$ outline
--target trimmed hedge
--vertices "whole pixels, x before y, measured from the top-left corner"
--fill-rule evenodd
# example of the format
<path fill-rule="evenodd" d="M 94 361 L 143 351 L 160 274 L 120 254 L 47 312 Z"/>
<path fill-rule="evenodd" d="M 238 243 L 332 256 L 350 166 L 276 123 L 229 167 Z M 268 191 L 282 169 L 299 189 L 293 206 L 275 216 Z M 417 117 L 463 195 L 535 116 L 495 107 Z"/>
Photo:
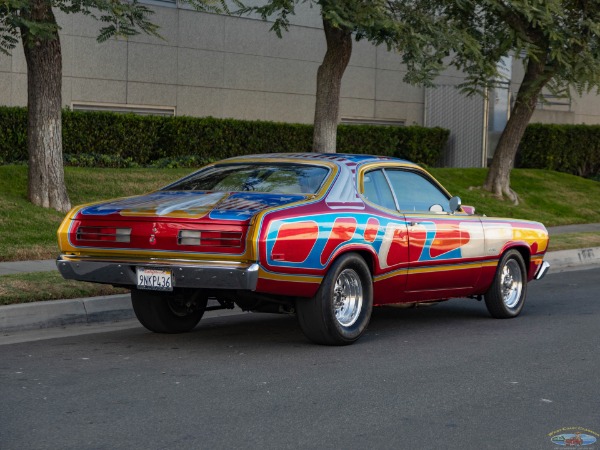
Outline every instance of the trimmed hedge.
<path fill-rule="evenodd" d="M 6 164 L 16 162 L 27 161 L 27 141 L 26 136 L 27 110 L 23 108 L 5 107 L 0 107 L 0 164 Z"/>
<path fill-rule="evenodd" d="M 207 118 L 144 116 L 103 112 L 76 112 L 65 110 L 63 114 L 63 151 L 66 164 L 71 165 L 104 167 L 159 166 L 195 166 L 228 157 L 247 154 L 281 152 L 310 152 L 312 143 L 312 125 Z M 450 132 L 442 128 L 369 126 L 365 125 L 340 125 L 338 133 L 338 151 L 348 153 L 377 154 L 400 157 L 431 166 L 439 160 Z M 0 107 L 0 164 L 23 162 L 27 160 L 26 136 L 26 112 L 24 108 Z"/>
<path fill-rule="evenodd" d="M 600 174 L 600 125 L 565 125 L 543 124 L 531 124 L 527 128 L 519 148 L 519 166 L 525 168 L 537 168 L 553 170 L 590 178 L 597 178 Z"/>
<path fill-rule="evenodd" d="M 392 156 L 407 159 L 414 162 L 430 166 L 435 166 L 440 159 L 450 133 L 449 130 L 437 127 L 431 128 L 416 126 L 403 127 L 359 125 L 340 125 L 338 129 L 337 144 L 337 151 L 341 153 L 374 154 Z M 310 130 L 309 149 L 312 138 L 312 125 Z"/>

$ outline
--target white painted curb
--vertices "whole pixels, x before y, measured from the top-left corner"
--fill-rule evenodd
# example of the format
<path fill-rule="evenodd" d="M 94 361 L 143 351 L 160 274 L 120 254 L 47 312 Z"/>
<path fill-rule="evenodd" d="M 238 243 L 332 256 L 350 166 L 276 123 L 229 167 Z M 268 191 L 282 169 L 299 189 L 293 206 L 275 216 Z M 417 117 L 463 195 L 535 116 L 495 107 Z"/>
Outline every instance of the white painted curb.
<path fill-rule="evenodd" d="M 553 268 L 558 269 L 587 265 L 600 264 L 600 247 L 594 247 L 592 248 L 578 249 L 548 252 L 545 257 L 545 260 L 549 262 L 551 266 L 550 269 L 550 274 Z"/>
<path fill-rule="evenodd" d="M 135 317 L 132 308 L 129 294 L 121 295 L 38 302 L 4 306 L 0 306 L 0 331 L 4 332 L 9 331 L 56 327 L 72 324 L 103 322 L 125 320 Z"/>

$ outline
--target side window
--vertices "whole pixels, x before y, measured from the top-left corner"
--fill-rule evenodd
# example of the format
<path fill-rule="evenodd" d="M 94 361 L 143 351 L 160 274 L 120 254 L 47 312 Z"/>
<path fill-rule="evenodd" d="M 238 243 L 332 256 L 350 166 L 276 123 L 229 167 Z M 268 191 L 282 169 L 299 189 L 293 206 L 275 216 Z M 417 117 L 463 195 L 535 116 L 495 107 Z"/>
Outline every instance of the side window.
<path fill-rule="evenodd" d="M 428 179 L 414 172 L 399 170 L 386 170 L 386 173 L 389 178 L 401 211 L 411 212 L 412 211 L 423 211 L 450 212 L 449 209 L 448 199 L 444 193 Z"/>
<path fill-rule="evenodd" d="M 396 207 L 393 196 L 388 183 L 382 171 L 383 170 L 374 170 L 364 174 L 363 183 L 364 189 L 363 196 L 371 202 L 392 210 L 396 210 Z"/>

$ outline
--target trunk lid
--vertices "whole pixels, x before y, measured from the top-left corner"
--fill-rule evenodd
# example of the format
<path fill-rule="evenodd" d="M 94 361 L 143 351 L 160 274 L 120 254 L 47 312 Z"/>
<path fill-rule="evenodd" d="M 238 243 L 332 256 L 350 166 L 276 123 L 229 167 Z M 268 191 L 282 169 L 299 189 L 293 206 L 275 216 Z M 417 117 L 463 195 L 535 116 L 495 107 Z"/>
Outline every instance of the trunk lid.
<path fill-rule="evenodd" d="M 68 232 L 68 240 L 74 248 L 153 251 L 164 252 L 202 253 L 240 255 L 245 253 L 247 245 L 247 233 L 252 217 L 264 209 L 283 205 L 304 199 L 304 195 L 289 195 L 245 192 L 238 193 L 185 191 L 159 191 L 146 195 L 119 199 L 95 204 L 81 208 L 74 217 Z"/>

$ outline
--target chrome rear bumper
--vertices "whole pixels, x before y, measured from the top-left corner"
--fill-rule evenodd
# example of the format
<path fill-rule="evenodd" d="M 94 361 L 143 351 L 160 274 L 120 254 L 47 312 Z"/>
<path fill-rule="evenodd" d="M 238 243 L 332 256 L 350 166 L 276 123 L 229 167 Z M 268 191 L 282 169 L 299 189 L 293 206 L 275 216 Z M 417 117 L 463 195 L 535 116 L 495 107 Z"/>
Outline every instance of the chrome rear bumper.
<path fill-rule="evenodd" d="M 57 259 L 57 266 L 59 271 L 65 279 L 69 279 L 116 285 L 137 286 L 136 267 L 157 268 L 170 270 L 172 274 L 173 287 L 255 290 L 258 279 L 258 271 L 259 267 L 257 263 L 222 265 L 215 263 L 190 262 L 176 261 L 171 262 L 155 261 L 120 261 L 85 258 L 81 258 L 62 255 Z"/>
<path fill-rule="evenodd" d="M 534 277 L 537 281 L 543 278 L 547 273 L 550 267 L 550 265 L 547 261 L 543 261 L 541 265 L 538 268 Z"/>

